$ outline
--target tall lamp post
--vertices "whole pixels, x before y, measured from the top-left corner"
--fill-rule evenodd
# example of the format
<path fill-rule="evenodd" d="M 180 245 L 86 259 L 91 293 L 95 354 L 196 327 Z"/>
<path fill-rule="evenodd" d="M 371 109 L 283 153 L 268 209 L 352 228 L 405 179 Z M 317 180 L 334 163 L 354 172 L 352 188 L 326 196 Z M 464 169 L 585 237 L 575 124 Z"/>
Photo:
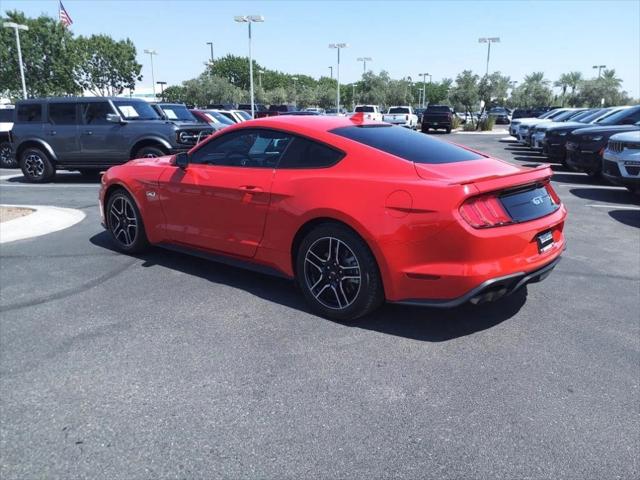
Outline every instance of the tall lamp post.
<path fill-rule="evenodd" d="M 486 68 L 486 74 L 488 77 L 489 65 L 490 57 L 491 43 L 499 43 L 501 38 L 497 37 L 483 37 L 478 39 L 479 44 L 480 43 L 487 43 L 488 47 L 487 57 Z"/>
<path fill-rule="evenodd" d="M 337 49 L 337 67 L 336 71 L 337 85 L 337 104 L 336 106 L 338 115 L 340 112 L 340 50 L 344 48 L 348 48 L 349 45 L 346 43 L 336 43 L 334 44 L 329 44 L 329 48 Z"/>
<path fill-rule="evenodd" d="M 330 69 L 330 78 L 333 79 L 333 66 L 329 66 L 328 68 Z"/>
<path fill-rule="evenodd" d="M 155 85 L 156 85 L 154 77 L 154 73 L 153 56 L 158 54 L 157 53 L 154 49 L 146 49 L 145 48 L 144 53 L 149 54 L 151 63 L 152 84 L 153 88 L 154 100 L 156 96 L 156 90 Z"/>
<path fill-rule="evenodd" d="M 255 110 L 254 93 L 253 76 L 252 53 L 252 29 L 251 27 L 252 23 L 260 23 L 264 22 L 264 17 L 261 15 L 248 15 L 244 16 L 235 16 L 234 21 L 241 23 L 248 23 L 249 56 L 249 65 L 250 87 L 251 117 L 255 119 Z"/>
<path fill-rule="evenodd" d="M 164 96 L 164 86 L 168 83 L 164 81 L 158 81 L 157 84 L 160 85 L 161 89 L 161 98 L 163 102 L 165 101 Z"/>
<path fill-rule="evenodd" d="M 425 107 L 426 95 L 426 77 L 431 75 L 428 73 L 421 73 L 418 75 L 423 77 L 423 82 L 422 101 L 421 105 L 423 109 Z"/>
<path fill-rule="evenodd" d="M 261 90 L 262 88 L 262 76 L 265 72 L 264 70 L 260 70 L 258 71 L 259 79 L 259 86 Z"/>
<path fill-rule="evenodd" d="M 367 61 L 371 61 L 374 60 L 370 57 L 360 57 L 356 60 L 359 61 L 363 62 L 363 74 L 366 73 L 366 63 Z"/>
<path fill-rule="evenodd" d="M 602 69 L 606 68 L 606 65 L 595 65 L 591 68 L 596 69 L 598 69 L 598 78 L 602 77 L 601 76 L 601 73 Z"/>
<path fill-rule="evenodd" d="M 294 76 L 293 75 L 292 79 L 294 83 L 294 101 L 296 104 L 297 106 L 297 83 L 298 77 Z"/>
<path fill-rule="evenodd" d="M 15 30 L 18 58 L 19 67 L 21 76 L 21 80 L 23 93 L 23 98 L 26 99 L 27 98 L 27 94 L 25 78 L 21 50 L 19 31 L 20 30 L 28 31 L 29 30 L 28 26 L 11 22 L 4 22 L 3 26 L 7 28 L 12 28 Z"/>
<path fill-rule="evenodd" d="M 352 85 L 352 111 L 355 111 L 355 91 L 356 85 L 354 82 Z"/>
<path fill-rule="evenodd" d="M 210 46 L 210 60 L 212 66 L 214 61 L 213 43 L 214 42 L 206 42 L 206 44 Z"/>

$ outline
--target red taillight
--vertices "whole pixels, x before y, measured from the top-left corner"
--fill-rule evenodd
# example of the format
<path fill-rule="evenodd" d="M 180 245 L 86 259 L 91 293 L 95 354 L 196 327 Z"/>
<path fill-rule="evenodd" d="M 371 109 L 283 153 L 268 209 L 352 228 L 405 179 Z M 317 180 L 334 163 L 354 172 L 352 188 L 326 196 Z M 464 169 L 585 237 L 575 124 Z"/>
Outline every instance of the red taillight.
<path fill-rule="evenodd" d="M 459 210 L 460 214 L 469 224 L 475 228 L 485 228 L 498 226 L 512 223 L 512 219 L 506 212 L 499 199 L 496 196 L 489 195 L 471 198 L 465 201 L 461 206 Z"/>
<path fill-rule="evenodd" d="M 559 197 L 551 185 L 551 183 L 547 183 L 545 186 L 546 189 L 554 204 L 559 205 L 561 204 L 561 201 Z"/>

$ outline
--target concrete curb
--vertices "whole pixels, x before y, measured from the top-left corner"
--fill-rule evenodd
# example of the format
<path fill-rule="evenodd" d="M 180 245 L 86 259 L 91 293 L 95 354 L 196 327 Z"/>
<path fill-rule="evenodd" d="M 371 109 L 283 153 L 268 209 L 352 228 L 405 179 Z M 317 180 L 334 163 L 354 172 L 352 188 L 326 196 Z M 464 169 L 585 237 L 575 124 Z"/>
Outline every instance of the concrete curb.
<path fill-rule="evenodd" d="M 75 209 L 47 206 L 20 205 L 3 204 L 0 206 L 28 208 L 35 210 L 33 213 L 0 224 L 0 244 L 8 243 L 15 241 L 44 235 L 68 228 L 80 222 L 86 217 L 85 213 L 79 210 Z"/>

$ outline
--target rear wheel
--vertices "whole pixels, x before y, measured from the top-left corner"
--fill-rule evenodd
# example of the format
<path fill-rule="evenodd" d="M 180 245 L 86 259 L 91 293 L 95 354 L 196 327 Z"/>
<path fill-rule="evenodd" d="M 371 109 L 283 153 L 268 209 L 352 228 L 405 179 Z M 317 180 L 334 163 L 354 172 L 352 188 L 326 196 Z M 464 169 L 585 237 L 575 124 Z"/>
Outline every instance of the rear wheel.
<path fill-rule="evenodd" d="M 107 202 L 105 213 L 107 228 L 111 235 L 118 249 L 126 253 L 136 253 L 145 250 L 149 245 L 141 215 L 134 201 L 130 195 L 123 190 L 119 190 L 111 195 Z"/>
<path fill-rule="evenodd" d="M 49 181 L 55 176 L 55 169 L 47 154 L 36 148 L 27 148 L 22 153 L 20 160 L 20 167 L 27 181 L 33 183 L 44 183 Z"/>
<path fill-rule="evenodd" d="M 14 168 L 18 165 L 13 155 L 12 150 L 11 143 L 7 141 L 0 143 L 0 168 Z"/>
<path fill-rule="evenodd" d="M 82 176 L 87 178 L 88 179 L 94 180 L 99 179 L 101 175 L 101 171 L 96 169 L 80 169 L 79 172 Z"/>
<path fill-rule="evenodd" d="M 451 133 L 451 129 L 452 131 L 451 127 L 447 127 L 446 129 L 446 133 L 448 134 Z"/>
<path fill-rule="evenodd" d="M 338 320 L 354 320 L 371 312 L 383 302 L 384 294 L 376 260 L 366 244 L 359 236 L 345 226 L 339 224 L 327 223 L 316 227 L 303 239 L 297 252 L 296 265 L 296 280 L 306 299 L 316 313 L 328 318 Z"/>

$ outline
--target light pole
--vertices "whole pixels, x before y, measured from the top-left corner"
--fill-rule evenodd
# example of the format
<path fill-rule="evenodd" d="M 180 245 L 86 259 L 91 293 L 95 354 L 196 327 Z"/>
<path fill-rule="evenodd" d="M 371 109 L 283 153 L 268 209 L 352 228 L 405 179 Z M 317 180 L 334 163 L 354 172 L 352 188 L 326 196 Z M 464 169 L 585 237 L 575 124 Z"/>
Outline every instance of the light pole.
<path fill-rule="evenodd" d="M 145 48 L 144 53 L 149 54 L 151 62 L 152 85 L 153 89 L 154 99 L 156 98 L 156 92 L 154 74 L 153 56 L 158 54 L 157 53 L 154 49 L 146 49 Z"/>
<path fill-rule="evenodd" d="M 359 61 L 363 62 L 363 74 L 366 73 L 366 63 L 367 61 L 371 61 L 374 60 L 370 57 L 361 57 L 356 60 Z"/>
<path fill-rule="evenodd" d="M 155 82 L 161 87 L 161 97 L 163 102 L 165 101 L 164 96 L 164 86 L 168 83 L 164 81 L 157 81 L 159 82 Z"/>
<path fill-rule="evenodd" d="M 601 70 L 607 67 L 605 66 L 607 65 L 595 65 L 591 68 L 596 69 L 598 69 L 598 78 L 602 77 L 601 76 Z"/>
<path fill-rule="evenodd" d="M 15 30 L 18 58 L 23 94 L 23 98 L 26 99 L 27 98 L 27 94 L 24 70 L 21 51 L 21 47 L 19 34 L 19 30 L 23 30 L 27 31 L 29 30 L 28 26 L 19 24 L 12 22 L 4 22 L 3 26 L 7 28 L 12 28 Z"/>
<path fill-rule="evenodd" d="M 206 44 L 210 46 L 210 60 L 212 66 L 214 61 L 213 43 L 211 42 L 206 42 Z"/>
<path fill-rule="evenodd" d="M 333 79 L 333 66 L 329 66 L 328 68 L 330 69 L 330 78 Z"/>
<path fill-rule="evenodd" d="M 423 109 L 425 107 L 426 91 L 426 76 L 430 76 L 430 74 L 428 73 L 420 73 L 419 76 L 423 76 L 423 82 L 422 101 L 421 105 Z"/>
<path fill-rule="evenodd" d="M 356 86 L 354 82 L 352 85 L 352 111 L 355 111 L 355 90 Z"/>
<path fill-rule="evenodd" d="M 260 70 L 258 71 L 259 77 L 259 86 L 261 90 L 262 88 L 262 74 L 266 73 L 265 72 L 264 70 Z"/>
<path fill-rule="evenodd" d="M 346 43 L 337 43 L 333 44 L 329 44 L 329 48 L 337 49 L 337 68 L 336 72 L 337 84 L 337 114 L 341 113 L 340 112 L 340 50 L 344 48 L 348 48 L 349 45 Z"/>
<path fill-rule="evenodd" d="M 487 43 L 488 45 L 487 59 L 486 66 L 486 75 L 488 76 L 489 67 L 490 53 L 490 49 L 491 43 L 499 43 L 501 38 L 497 37 L 483 37 L 478 39 L 479 44 L 480 43 Z"/>
<path fill-rule="evenodd" d="M 254 95 L 253 76 L 252 53 L 252 40 L 251 27 L 252 23 L 259 23 L 264 22 L 264 17 L 261 15 L 248 15 L 246 16 L 235 16 L 234 21 L 241 23 L 248 23 L 249 56 L 249 65 L 250 87 L 251 115 L 254 119 L 255 110 Z"/>

